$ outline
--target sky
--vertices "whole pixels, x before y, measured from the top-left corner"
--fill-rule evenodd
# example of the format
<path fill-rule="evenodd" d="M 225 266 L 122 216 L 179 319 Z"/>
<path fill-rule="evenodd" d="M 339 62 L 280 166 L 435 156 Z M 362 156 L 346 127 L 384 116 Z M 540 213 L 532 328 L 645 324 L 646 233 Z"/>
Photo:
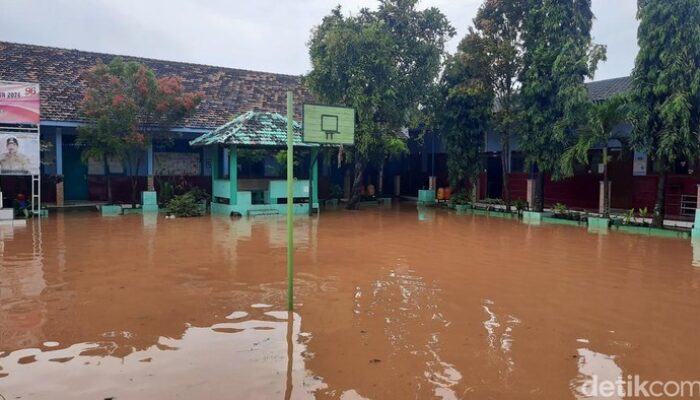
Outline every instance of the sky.
<path fill-rule="evenodd" d="M 339 3 L 346 12 L 356 12 L 362 7 L 376 7 L 376 0 L 63 0 L 0 0 L 0 40 L 14 42 L 169 60 L 295 75 L 305 74 L 310 68 L 307 46 L 311 29 Z M 638 48 L 636 42 L 636 0 L 593 0 L 593 10 L 596 16 L 592 32 L 596 43 L 608 45 L 608 61 L 599 66 L 595 80 L 625 76 L 630 74 Z M 448 51 L 453 52 L 472 21 L 482 0 L 421 0 L 419 8 L 434 6 L 442 10 L 458 32 L 448 44 Z"/>

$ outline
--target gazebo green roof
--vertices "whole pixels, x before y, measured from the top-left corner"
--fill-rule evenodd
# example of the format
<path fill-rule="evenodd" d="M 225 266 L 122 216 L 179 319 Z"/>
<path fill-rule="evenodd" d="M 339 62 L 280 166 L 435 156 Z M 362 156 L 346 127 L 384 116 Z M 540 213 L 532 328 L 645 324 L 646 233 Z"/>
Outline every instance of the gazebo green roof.
<path fill-rule="evenodd" d="M 271 112 L 262 112 L 248 111 L 223 125 L 190 141 L 190 145 L 195 146 L 222 145 L 239 145 L 269 147 L 282 147 L 287 145 L 287 118 L 279 113 Z M 294 146 L 302 146 L 309 147 L 314 145 L 302 142 L 302 127 L 300 123 L 293 121 L 294 139 Z"/>

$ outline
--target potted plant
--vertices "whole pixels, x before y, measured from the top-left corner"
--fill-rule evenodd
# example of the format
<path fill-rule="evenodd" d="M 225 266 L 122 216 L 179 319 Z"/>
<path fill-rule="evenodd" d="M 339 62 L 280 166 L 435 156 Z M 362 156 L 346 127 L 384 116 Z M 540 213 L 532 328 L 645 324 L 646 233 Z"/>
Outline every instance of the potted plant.
<path fill-rule="evenodd" d="M 454 205 L 456 211 L 461 212 L 465 212 L 470 208 L 471 198 L 468 192 L 464 191 L 461 191 L 451 196 L 450 203 Z"/>

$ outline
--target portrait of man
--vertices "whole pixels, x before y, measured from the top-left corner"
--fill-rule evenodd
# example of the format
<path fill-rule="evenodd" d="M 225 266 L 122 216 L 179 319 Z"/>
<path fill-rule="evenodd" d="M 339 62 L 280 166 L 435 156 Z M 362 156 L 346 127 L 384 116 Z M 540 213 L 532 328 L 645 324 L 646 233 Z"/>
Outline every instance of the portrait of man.
<path fill-rule="evenodd" d="M 0 156 L 0 171 L 5 173 L 9 172 L 13 172 L 17 173 L 26 172 L 31 168 L 31 160 L 25 155 L 20 153 L 19 142 L 17 138 L 12 136 L 5 141 L 5 151 Z"/>

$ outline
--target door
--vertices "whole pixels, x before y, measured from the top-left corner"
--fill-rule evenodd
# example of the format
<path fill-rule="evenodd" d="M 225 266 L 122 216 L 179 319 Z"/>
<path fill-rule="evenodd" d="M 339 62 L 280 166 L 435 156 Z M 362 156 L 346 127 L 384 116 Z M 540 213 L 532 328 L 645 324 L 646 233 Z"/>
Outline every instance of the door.
<path fill-rule="evenodd" d="M 502 196 L 503 180 L 500 153 L 496 153 L 487 155 L 487 188 L 486 197 L 494 199 L 500 199 Z"/>
<path fill-rule="evenodd" d="M 74 137 L 68 136 L 63 136 L 63 164 L 64 186 L 64 196 L 66 201 L 88 200 L 88 195 L 87 166 L 81 161 L 81 148 L 75 144 Z"/>

